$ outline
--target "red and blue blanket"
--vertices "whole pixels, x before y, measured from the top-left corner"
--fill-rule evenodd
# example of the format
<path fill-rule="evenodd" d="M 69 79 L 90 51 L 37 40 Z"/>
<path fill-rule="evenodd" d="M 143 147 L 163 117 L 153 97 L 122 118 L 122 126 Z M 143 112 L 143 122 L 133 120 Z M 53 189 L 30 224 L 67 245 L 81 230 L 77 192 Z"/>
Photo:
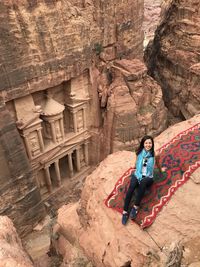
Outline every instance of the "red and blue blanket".
<path fill-rule="evenodd" d="M 135 222 L 140 225 L 143 229 L 151 225 L 162 208 L 171 198 L 175 191 L 187 181 L 192 173 L 200 166 L 200 124 L 197 124 L 192 127 L 180 133 L 169 142 L 163 146 L 158 150 L 160 158 L 160 162 L 161 166 L 166 167 L 166 172 L 160 174 L 159 170 L 155 167 L 154 179 L 154 183 L 147 194 L 145 196 L 142 201 L 140 209 Z M 130 182 L 130 176 L 134 168 L 130 168 L 120 177 L 114 187 L 114 188 L 105 201 L 106 206 L 122 213 L 124 203 L 124 199 Z"/>

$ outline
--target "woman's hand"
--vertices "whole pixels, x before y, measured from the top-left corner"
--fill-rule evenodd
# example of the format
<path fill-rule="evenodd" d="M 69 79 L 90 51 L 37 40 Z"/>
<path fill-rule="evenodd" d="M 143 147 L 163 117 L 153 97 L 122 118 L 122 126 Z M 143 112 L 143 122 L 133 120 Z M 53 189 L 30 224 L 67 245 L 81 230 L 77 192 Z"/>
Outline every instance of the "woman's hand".
<path fill-rule="evenodd" d="M 161 167 L 161 171 L 164 172 L 168 169 L 165 167 Z"/>

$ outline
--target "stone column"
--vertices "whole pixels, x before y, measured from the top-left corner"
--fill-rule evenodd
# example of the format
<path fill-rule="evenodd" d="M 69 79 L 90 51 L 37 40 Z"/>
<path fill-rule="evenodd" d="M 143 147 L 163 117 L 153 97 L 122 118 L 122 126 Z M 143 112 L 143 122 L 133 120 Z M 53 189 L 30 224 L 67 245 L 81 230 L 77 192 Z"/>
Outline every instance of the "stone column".
<path fill-rule="evenodd" d="M 88 128 L 86 126 L 86 108 L 84 106 L 83 111 L 83 117 L 84 129 Z"/>
<path fill-rule="evenodd" d="M 24 137 L 24 139 L 26 147 L 27 152 L 29 159 L 32 159 L 32 154 L 30 148 L 30 147 L 27 136 L 26 135 L 22 136 Z"/>
<path fill-rule="evenodd" d="M 68 153 L 68 157 L 67 155 L 69 168 L 70 173 L 70 177 L 73 177 L 74 173 L 73 172 L 73 168 L 72 157 L 72 153 Z"/>
<path fill-rule="evenodd" d="M 52 191 L 52 185 L 50 175 L 49 166 L 48 166 L 44 168 L 45 172 L 45 179 L 46 183 L 49 193 L 53 192 Z"/>
<path fill-rule="evenodd" d="M 37 129 L 38 136 L 41 149 L 42 152 L 44 152 L 44 144 L 42 135 L 41 131 L 41 127 L 40 129 Z"/>
<path fill-rule="evenodd" d="M 80 150 L 79 152 L 80 147 L 77 147 L 76 150 L 76 159 L 77 171 L 79 172 L 81 168 L 80 163 Z"/>
<path fill-rule="evenodd" d="M 50 123 L 52 136 L 53 138 L 53 142 L 56 143 L 56 134 L 55 130 L 54 123 L 52 120 Z"/>
<path fill-rule="evenodd" d="M 56 175 L 57 179 L 58 186 L 62 185 L 61 184 L 60 167 L 59 169 L 59 160 L 58 160 L 54 162 L 55 166 Z"/>
<path fill-rule="evenodd" d="M 73 116 L 73 122 L 74 128 L 74 132 L 77 133 L 77 117 L 75 112 L 72 112 Z"/>
<path fill-rule="evenodd" d="M 85 143 L 84 144 L 84 153 L 86 166 L 90 165 L 89 164 L 89 160 L 88 151 L 88 142 L 87 142 Z"/>
<path fill-rule="evenodd" d="M 38 179 L 38 174 L 36 173 L 38 172 L 34 173 L 34 175 L 36 182 L 38 188 L 40 189 L 40 183 Z"/>
<path fill-rule="evenodd" d="M 64 139 L 65 135 L 64 130 L 64 124 L 63 119 L 62 117 L 59 121 L 60 125 L 60 127 L 63 139 Z"/>

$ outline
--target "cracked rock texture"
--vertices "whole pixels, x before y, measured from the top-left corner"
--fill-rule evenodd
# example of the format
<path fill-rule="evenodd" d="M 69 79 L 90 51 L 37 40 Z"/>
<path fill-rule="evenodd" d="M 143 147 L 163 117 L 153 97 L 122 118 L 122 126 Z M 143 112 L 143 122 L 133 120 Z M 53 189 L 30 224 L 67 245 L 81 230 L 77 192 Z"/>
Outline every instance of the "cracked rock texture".
<path fill-rule="evenodd" d="M 149 41 L 153 39 L 155 31 L 160 21 L 161 15 L 161 8 L 163 0 L 156 0 L 152 1 L 148 0 L 144 0 L 144 20 L 143 24 L 144 34 L 144 47 L 146 48 L 147 45 Z"/>
<path fill-rule="evenodd" d="M 163 6 L 164 11 L 162 12 L 163 16 L 162 21 L 157 30 L 152 44 L 148 46 L 145 56 L 149 66 L 150 72 L 159 82 L 161 85 L 163 90 L 164 100 L 167 106 L 175 116 L 180 116 L 187 119 L 199 113 L 200 111 L 200 91 L 199 87 L 200 77 L 200 66 L 199 62 L 200 48 L 199 44 L 200 40 L 199 34 L 200 32 L 200 8 L 199 1 L 193 0 L 188 1 L 184 0 L 175 0 L 171 1 L 164 1 Z"/>
<path fill-rule="evenodd" d="M 31 168 L 21 139 L 18 132 L 14 121 L 7 110 L 4 105 L 0 105 L 0 153 L 0 161 L 1 165 L 0 172 L 0 215 L 8 215 L 12 219 L 20 234 L 23 235 L 30 231 L 33 228 L 34 224 L 43 218 L 45 212 L 44 207 L 41 201 L 41 197 L 34 178 L 33 177 Z"/>
<path fill-rule="evenodd" d="M 7 216 L 0 216 L 0 266 L 3 267 L 31 267 L 35 266 L 33 265 L 31 260 L 26 252 L 25 252 L 20 239 L 12 222 Z"/>
<path fill-rule="evenodd" d="M 67 256 L 68 249 L 65 252 L 64 245 L 66 242 L 82 249 L 90 260 L 98 267 L 109 267 L 130 266 L 134 267 L 149 266 L 165 266 L 167 252 L 172 249 L 172 244 L 180 241 L 186 244 L 185 261 L 188 265 L 195 261 L 199 261 L 198 253 L 195 254 L 196 258 L 192 260 L 192 252 L 197 250 L 198 245 L 196 242 L 192 248 L 190 243 L 199 237 L 200 213 L 199 203 L 200 199 L 199 192 L 199 183 L 192 178 L 177 190 L 167 205 L 165 205 L 153 224 L 147 229 L 143 231 L 135 223 L 129 223 L 124 227 L 121 223 L 121 215 L 105 206 L 104 201 L 113 188 L 117 180 L 129 167 L 134 165 L 135 155 L 133 152 L 125 151 L 121 151 L 108 156 L 91 175 L 87 177 L 82 194 L 81 200 L 76 203 L 63 206 L 58 212 L 58 219 L 54 231 L 61 236 L 54 244 L 63 256 L 65 263 L 70 259 Z M 155 139 L 156 150 L 179 133 L 200 122 L 200 114 L 188 120 L 170 127 Z M 196 175 L 199 176 L 199 169 L 196 169 Z M 151 260 L 148 255 L 153 255 Z M 62 239 L 66 240 L 64 244 Z M 163 249 L 161 253 L 160 248 Z"/>
<path fill-rule="evenodd" d="M 0 181 L 0 201 L 1 205 L 0 214 L 10 216 L 14 221 L 15 225 L 21 234 L 27 233 L 45 214 L 39 190 L 34 178 L 22 139 L 16 127 L 16 117 L 14 103 L 16 99 L 36 93 L 40 94 L 49 89 L 60 86 L 65 82 L 89 70 L 96 58 L 100 56 L 102 60 L 112 60 L 116 58 L 127 57 L 133 58 L 135 57 L 142 58 L 142 51 L 143 34 L 142 30 L 143 8 L 143 0 L 136 1 L 126 0 L 113 1 L 89 0 L 56 0 L 1 0 L 0 5 L 0 94 L 1 99 L 0 116 L 0 156 L 1 160 Z M 97 100 L 93 98 L 94 107 Z M 97 121 L 97 116 L 93 119 Z M 99 159 L 95 153 L 95 158 Z"/>
<path fill-rule="evenodd" d="M 143 32 L 142 28 L 144 7 L 143 0 L 134 1 L 130 0 L 109 1 L 95 0 L 58 0 L 27 0 L 3 0 L 0 4 L 0 18 L 1 22 L 0 33 L 0 96 L 2 100 L 2 106 L 0 110 L 1 130 L 0 140 L 2 164 L 0 183 L 1 206 L 0 214 L 11 216 L 20 233 L 25 234 L 45 215 L 43 202 L 38 188 L 31 167 L 32 162 L 28 158 L 23 134 L 17 131 L 16 122 L 19 127 L 18 115 L 19 105 L 27 116 L 25 106 L 32 113 L 31 108 L 26 101 L 37 102 L 37 106 L 42 105 L 43 97 L 46 93 L 57 96 L 62 105 L 68 89 L 63 87 L 65 83 L 74 88 L 79 99 L 82 95 L 80 83 L 84 84 L 88 91 L 90 100 L 88 106 L 90 113 L 87 119 L 88 129 L 91 133 L 91 164 L 97 164 L 109 154 L 115 151 L 125 149 L 132 149 L 138 144 L 138 140 L 146 133 L 156 135 L 166 128 L 167 120 L 161 89 L 157 83 L 148 75 L 146 68 L 142 62 L 143 50 Z M 59 94 L 57 90 L 63 94 L 63 99 L 59 98 Z M 37 164 L 42 164 L 38 160 Z"/>
<path fill-rule="evenodd" d="M 106 83 L 100 87 L 104 80 L 102 76 L 100 76 L 99 94 L 101 101 L 101 105 L 106 107 L 104 117 L 103 133 L 104 138 L 103 142 L 105 145 L 103 148 L 103 159 L 109 154 L 119 150 L 131 150 L 139 145 L 139 141 L 143 135 L 148 134 L 154 136 L 156 136 L 166 128 L 167 124 L 167 111 L 164 105 L 161 89 L 157 82 L 147 75 L 147 69 L 143 62 L 138 59 L 130 60 L 123 59 L 114 61 L 110 68 L 111 75 L 113 78 L 112 82 L 106 86 Z"/>
<path fill-rule="evenodd" d="M 4 0 L 0 4 L 0 11 L 1 25 L 0 34 L 1 38 L 0 49 L 1 60 L 0 69 L 0 91 L 3 91 L 3 96 L 5 101 L 33 92 L 51 87 L 80 74 L 84 69 L 89 68 L 94 55 L 104 49 L 104 57 L 111 50 L 115 58 L 126 57 L 142 57 L 142 50 L 143 34 L 141 30 L 143 17 L 143 0 L 135 1 L 128 0 L 128 1 L 119 0 L 116 5 L 116 1 L 86 0 L 57 1 L 53 0 L 44 1 L 40 0 L 37 1 L 33 0 L 10 1 Z"/>

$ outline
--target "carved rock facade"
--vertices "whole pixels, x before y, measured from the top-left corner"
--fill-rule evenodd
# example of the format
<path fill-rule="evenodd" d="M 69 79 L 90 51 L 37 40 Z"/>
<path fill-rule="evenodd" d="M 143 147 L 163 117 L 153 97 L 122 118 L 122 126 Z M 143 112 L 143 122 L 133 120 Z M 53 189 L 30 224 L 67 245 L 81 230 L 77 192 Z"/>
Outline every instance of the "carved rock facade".
<path fill-rule="evenodd" d="M 86 91 L 81 86 L 81 81 L 85 81 L 83 76 L 82 79 L 72 79 L 69 90 L 67 82 L 56 88 L 48 89 L 39 93 L 32 94 L 13 101 L 15 106 L 16 116 L 17 122 L 17 126 L 24 142 L 28 157 L 33 169 L 37 184 L 43 196 L 47 193 L 51 193 L 55 187 L 61 187 L 62 179 L 73 177 L 75 174 L 87 169 L 89 164 L 89 158 L 88 147 L 90 136 L 87 130 L 86 120 L 87 106 L 89 99 Z M 82 93 L 82 100 L 81 94 L 77 97 L 74 90 L 79 82 L 78 88 Z"/>
<path fill-rule="evenodd" d="M 96 165 L 110 153 L 123 149 L 132 150 L 137 146 L 139 141 L 144 134 L 156 135 L 166 128 L 166 110 L 163 103 L 161 90 L 157 83 L 147 75 L 147 70 L 141 61 L 143 50 L 143 34 L 142 30 L 143 10 L 143 0 L 135 1 L 101 1 L 97 0 L 93 1 L 36 1 L 30 0 L 12 4 L 7 1 L 2 1 L 0 5 L 0 13 L 2 17 L 0 52 L 2 56 L 0 78 L 0 92 L 2 100 L 2 111 L 0 115 L 3 122 L 2 127 L 2 142 L 13 144 L 8 154 L 2 155 L 5 162 L 14 161 L 13 169 L 10 165 L 2 169 L 2 193 L 3 199 L 0 213 L 11 216 L 22 234 L 31 230 L 32 226 L 44 216 L 43 202 L 60 189 L 65 182 L 84 174 L 90 170 L 91 165 Z M 10 121 L 13 128 L 3 129 L 5 123 Z M 22 160 L 14 159 L 19 153 Z M 11 142 L 20 142 L 19 152 L 17 144 Z M 11 133 L 14 138 L 10 140 Z"/>
<path fill-rule="evenodd" d="M 4 0 L 0 2 L 1 27 L 0 32 L 1 36 L 0 51 L 1 59 L 0 70 L 0 95 L 2 99 L 0 116 L 1 122 L 1 152 L 2 164 L 0 180 L 1 198 L 1 213 L 12 217 L 21 234 L 31 230 L 32 226 L 44 216 L 43 200 L 60 187 L 65 180 L 83 172 L 88 169 L 91 164 L 96 164 L 102 157 L 101 146 L 102 142 L 101 135 L 103 125 L 97 89 L 91 75 L 91 67 L 97 65 L 100 71 L 102 63 L 109 62 L 117 58 L 142 58 L 142 50 L 143 34 L 141 29 L 143 16 L 143 0 L 135 2 L 129 0 L 125 2 L 120 0 L 116 5 L 116 1 L 84 0 L 58 1 L 51 0 L 45 1 L 25 0 L 12 2 Z"/>

